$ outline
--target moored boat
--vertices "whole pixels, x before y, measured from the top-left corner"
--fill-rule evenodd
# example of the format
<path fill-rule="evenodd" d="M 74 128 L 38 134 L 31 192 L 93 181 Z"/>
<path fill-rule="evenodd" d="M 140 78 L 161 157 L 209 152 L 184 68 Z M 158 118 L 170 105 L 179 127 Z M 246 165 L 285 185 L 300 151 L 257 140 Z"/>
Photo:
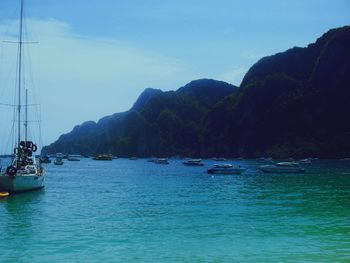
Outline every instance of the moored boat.
<path fill-rule="evenodd" d="M 299 163 L 293 162 L 279 162 L 279 163 L 268 165 L 263 165 L 259 166 L 259 169 L 264 172 L 267 173 L 301 173 L 305 172 L 305 169 L 300 166 Z"/>
<path fill-rule="evenodd" d="M 36 144 L 29 139 L 28 128 L 29 124 L 28 117 L 28 90 L 25 85 L 23 66 L 24 51 L 23 44 L 27 42 L 23 40 L 23 36 L 28 35 L 23 31 L 26 29 L 23 14 L 24 1 L 21 0 L 20 9 L 19 37 L 18 42 L 14 42 L 18 45 L 16 76 L 16 85 L 15 100 L 16 102 L 14 114 L 14 119 L 17 126 L 15 131 L 16 133 L 16 142 L 14 146 L 14 154 L 10 163 L 5 169 L 1 169 L 0 174 L 0 191 L 4 191 L 10 193 L 14 193 L 34 190 L 43 188 L 45 183 L 45 171 L 40 162 L 36 162 L 35 153 L 38 148 Z M 24 130 L 22 127 L 24 124 Z"/>
<path fill-rule="evenodd" d="M 39 157 L 39 162 L 42 163 L 51 163 L 51 161 L 49 157 L 50 156 L 44 155 L 43 155 Z"/>
<path fill-rule="evenodd" d="M 159 164 L 169 164 L 169 162 L 167 158 L 157 158 L 154 162 L 154 163 Z"/>
<path fill-rule="evenodd" d="M 81 160 L 77 157 L 68 155 L 67 160 L 73 162 L 79 161 Z"/>
<path fill-rule="evenodd" d="M 217 161 L 227 161 L 227 159 L 223 157 L 213 157 L 212 160 Z"/>
<path fill-rule="evenodd" d="M 57 165 L 62 165 L 64 164 L 63 159 L 63 155 L 61 153 L 57 153 L 56 156 L 55 161 L 54 159 L 54 164 Z"/>
<path fill-rule="evenodd" d="M 0 192 L 0 198 L 4 198 L 9 196 L 9 192 Z"/>
<path fill-rule="evenodd" d="M 204 166 L 204 162 L 203 164 L 202 159 L 189 159 L 182 162 L 182 163 L 187 166 Z"/>
<path fill-rule="evenodd" d="M 152 163 L 156 162 L 157 158 L 153 157 L 149 159 L 148 158 L 147 162 L 154 162 Z"/>
<path fill-rule="evenodd" d="M 36 163 L 35 157 L 33 155 L 33 151 L 36 150 L 36 146 L 33 142 L 29 141 L 21 141 L 18 148 L 14 148 L 16 153 L 10 165 L 3 171 L 1 171 L 0 178 L 0 191 L 6 191 L 10 193 L 14 193 L 27 191 L 39 189 L 44 187 L 45 179 L 45 173 L 44 169 L 41 165 Z"/>
<path fill-rule="evenodd" d="M 113 156 L 109 154 L 100 154 L 98 155 L 94 157 L 93 156 L 93 160 L 107 161 L 111 161 L 113 158 Z"/>
<path fill-rule="evenodd" d="M 310 158 L 305 158 L 307 159 L 303 159 L 299 161 L 299 163 L 306 164 L 312 164 L 312 159 Z"/>
<path fill-rule="evenodd" d="M 237 166 L 233 166 L 232 164 L 214 164 L 212 167 L 207 170 L 207 173 L 210 174 L 240 174 L 245 171 L 245 168 L 244 168 L 239 165 Z"/>
<path fill-rule="evenodd" d="M 262 157 L 257 160 L 267 163 L 274 163 L 272 157 Z"/>

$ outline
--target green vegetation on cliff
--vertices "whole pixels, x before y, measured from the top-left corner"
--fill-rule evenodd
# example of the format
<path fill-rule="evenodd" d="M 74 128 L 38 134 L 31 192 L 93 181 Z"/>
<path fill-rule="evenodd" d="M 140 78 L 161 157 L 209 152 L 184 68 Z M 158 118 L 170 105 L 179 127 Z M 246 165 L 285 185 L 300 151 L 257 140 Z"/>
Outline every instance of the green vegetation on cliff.
<path fill-rule="evenodd" d="M 350 123 L 347 119 L 350 113 L 350 26 L 329 31 L 314 43 L 305 48 L 293 48 L 284 52 L 261 59 L 246 74 L 239 88 L 224 82 L 206 79 L 194 81 L 175 91 L 165 92 L 147 88 L 129 111 L 102 118 L 98 123 L 88 122 L 74 128 L 72 132 L 61 136 L 55 143 L 43 148 L 44 152 L 51 153 L 58 152 L 87 154 L 106 153 L 129 156 L 174 155 L 221 156 L 239 156 L 254 157 L 268 155 L 279 157 L 292 156 L 344 157 L 350 155 Z"/>
<path fill-rule="evenodd" d="M 58 152 L 88 154 L 107 153 L 124 156 L 147 156 L 151 155 L 164 156 L 176 154 L 195 154 L 199 152 L 203 119 L 218 101 L 235 91 L 237 87 L 224 82 L 207 79 L 193 81 L 176 91 L 163 92 L 155 89 L 146 89 L 139 97 L 132 108 L 128 111 L 103 118 L 98 123 L 88 122 L 74 128 L 72 132 L 61 136 L 55 143 L 43 148 L 43 152 L 48 153 Z"/>

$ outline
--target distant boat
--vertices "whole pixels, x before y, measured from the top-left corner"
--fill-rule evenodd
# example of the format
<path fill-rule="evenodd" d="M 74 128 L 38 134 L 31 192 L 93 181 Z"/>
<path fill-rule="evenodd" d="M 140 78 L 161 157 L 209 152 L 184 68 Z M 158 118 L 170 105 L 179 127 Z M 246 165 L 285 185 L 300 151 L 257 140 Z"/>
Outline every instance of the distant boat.
<path fill-rule="evenodd" d="M 61 153 L 57 153 L 56 156 L 55 161 L 54 159 L 54 164 L 57 165 L 62 165 L 64 164 L 63 159 L 63 155 Z"/>
<path fill-rule="evenodd" d="M 153 157 L 149 159 L 148 158 L 147 162 L 156 162 L 157 158 Z"/>
<path fill-rule="evenodd" d="M 278 163 L 270 165 L 262 165 L 258 168 L 262 171 L 266 173 L 301 173 L 305 172 L 305 169 L 301 167 L 300 167 L 299 163 L 293 162 L 282 162 Z"/>
<path fill-rule="evenodd" d="M 72 156 L 68 156 L 67 159 L 69 161 L 80 161 L 80 159 L 76 157 Z"/>
<path fill-rule="evenodd" d="M 129 157 L 129 160 L 137 160 L 137 157 Z"/>
<path fill-rule="evenodd" d="M 305 158 L 307 159 L 303 159 L 299 161 L 299 163 L 306 164 L 312 164 L 312 159 L 310 158 Z"/>
<path fill-rule="evenodd" d="M 23 44 L 26 43 L 23 39 L 25 22 L 23 16 L 23 9 L 24 5 L 23 0 L 20 1 L 20 21 L 18 47 L 16 75 L 17 84 L 16 85 L 16 96 L 15 100 L 18 104 L 14 105 L 16 110 L 14 118 L 16 121 L 17 126 L 16 135 L 16 143 L 14 146 L 14 154 L 10 163 L 4 170 L 0 169 L 0 189 L 10 193 L 14 193 L 38 189 L 43 188 L 45 183 L 45 171 L 40 162 L 37 164 L 34 154 L 37 150 L 37 145 L 28 138 L 28 91 L 23 84 L 25 83 L 23 71 L 23 62 L 24 54 Z M 22 126 L 24 123 L 24 132 L 22 132 Z M 21 97 L 25 95 L 25 99 Z"/>
<path fill-rule="evenodd" d="M 245 169 L 238 165 L 239 166 L 234 166 L 231 164 L 214 164 L 213 167 L 209 168 L 207 171 L 208 174 L 240 174 L 245 171 Z"/>
<path fill-rule="evenodd" d="M 9 192 L 0 192 L 0 198 L 4 198 L 9 196 Z"/>
<path fill-rule="evenodd" d="M 169 162 L 167 158 L 159 158 L 157 159 L 156 159 L 154 163 L 159 164 L 169 164 Z"/>
<path fill-rule="evenodd" d="M 42 163 L 51 163 L 51 161 L 49 157 L 50 156 L 44 155 L 39 157 L 39 162 Z"/>
<path fill-rule="evenodd" d="M 212 160 L 217 161 L 226 161 L 227 159 L 222 157 L 216 158 L 218 157 L 213 157 Z"/>
<path fill-rule="evenodd" d="M 259 158 L 259 162 L 260 161 L 268 163 L 273 163 L 273 161 L 272 157 L 263 157 Z"/>
<path fill-rule="evenodd" d="M 189 166 L 204 166 L 204 162 L 203 164 L 202 159 L 188 159 L 190 160 L 186 160 L 182 162 L 184 165 Z"/>
<path fill-rule="evenodd" d="M 98 155 L 94 157 L 93 156 L 93 160 L 107 161 L 111 161 L 113 158 L 113 156 L 109 154 L 100 154 Z"/>

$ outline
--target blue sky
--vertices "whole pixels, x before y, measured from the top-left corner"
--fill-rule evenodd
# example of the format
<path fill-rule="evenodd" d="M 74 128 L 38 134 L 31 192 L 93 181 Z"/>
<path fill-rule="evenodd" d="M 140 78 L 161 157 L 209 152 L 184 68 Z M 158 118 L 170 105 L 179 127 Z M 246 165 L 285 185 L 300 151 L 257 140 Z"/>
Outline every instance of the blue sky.
<path fill-rule="evenodd" d="M 206 77 L 225 80 L 238 86 L 247 69 L 261 57 L 283 51 L 294 46 L 305 46 L 315 40 L 329 29 L 349 24 L 350 1 L 339 0 L 329 1 L 320 0 L 268 1 L 252 1 L 218 0 L 214 1 L 184 0 L 163 1 L 159 0 L 135 1 L 103 0 L 25 0 L 29 40 L 40 41 L 40 45 L 30 46 L 32 73 L 42 108 L 43 133 L 44 145 L 53 141 L 61 134 L 70 131 L 75 125 L 87 120 L 97 120 L 103 116 L 129 109 L 143 89 L 149 87 L 159 88 L 165 90 L 176 89 L 194 79 Z M 11 0 L 0 0 L 0 34 L 1 40 L 9 38 L 16 30 L 16 23 L 19 1 Z M 2 70 L 8 69 L 13 50 L 2 43 Z M 3 77 L 9 73 L 0 74 L 0 83 L 4 85 L 9 82 Z M 5 100 L 6 91 L 0 94 L 0 102 Z"/>

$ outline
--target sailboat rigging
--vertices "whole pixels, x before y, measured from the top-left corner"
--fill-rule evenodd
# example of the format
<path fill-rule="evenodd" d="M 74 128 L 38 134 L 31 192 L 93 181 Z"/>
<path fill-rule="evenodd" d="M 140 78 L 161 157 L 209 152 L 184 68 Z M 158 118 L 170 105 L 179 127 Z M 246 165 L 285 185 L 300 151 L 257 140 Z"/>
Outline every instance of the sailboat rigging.
<path fill-rule="evenodd" d="M 45 172 L 41 164 L 37 164 L 34 153 L 36 152 L 38 148 L 36 144 L 28 138 L 28 88 L 25 89 L 24 122 L 24 137 L 23 139 L 21 130 L 22 126 L 21 116 L 22 112 L 22 101 L 23 61 L 23 36 L 23 18 L 24 0 L 21 0 L 20 13 L 19 30 L 18 53 L 18 63 L 17 72 L 18 76 L 17 91 L 17 123 L 17 142 L 14 147 L 14 154 L 10 165 L 0 173 L 0 190 L 13 193 L 39 189 L 44 187 L 45 179 Z"/>

